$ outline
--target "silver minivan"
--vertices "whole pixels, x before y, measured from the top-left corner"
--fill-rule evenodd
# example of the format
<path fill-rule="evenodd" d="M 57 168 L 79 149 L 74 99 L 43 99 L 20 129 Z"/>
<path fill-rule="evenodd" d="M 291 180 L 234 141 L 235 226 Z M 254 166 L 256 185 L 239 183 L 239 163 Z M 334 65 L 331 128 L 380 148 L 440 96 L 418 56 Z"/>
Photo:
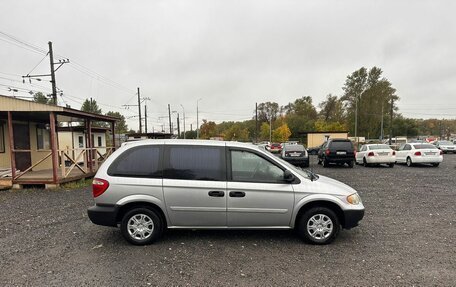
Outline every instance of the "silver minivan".
<path fill-rule="evenodd" d="M 149 244 L 157 240 L 165 229 L 296 229 L 298 233 L 305 241 L 315 244 L 327 244 L 334 240 L 341 228 L 349 229 L 358 225 L 364 214 L 364 207 L 358 194 L 354 189 L 338 181 L 297 168 L 255 145 L 235 142 L 191 140 L 144 140 L 126 143 L 111 155 L 99 169 L 93 181 L 93 194 L 95 205 L 88 209 L 88 216 L 93 223 L 106 226 L 120 226 L 122 235 L 132 244 L 141 245 Z"/>

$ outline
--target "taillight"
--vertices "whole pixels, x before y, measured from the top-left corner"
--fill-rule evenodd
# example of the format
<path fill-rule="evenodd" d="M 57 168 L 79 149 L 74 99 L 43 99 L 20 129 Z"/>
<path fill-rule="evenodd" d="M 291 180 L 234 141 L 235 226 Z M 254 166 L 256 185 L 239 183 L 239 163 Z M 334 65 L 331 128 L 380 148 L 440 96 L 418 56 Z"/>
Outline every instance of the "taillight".
<path fill-rule="evenodd" d="M 94 178 L 92 182 L 92 189 L 93 197 L 95 198 L 99 196 L 105 192 L 109 186 L 109 182 L 105 180 L 97 178 Z"/>
<path fill-rule="evenodd" d="M 330 149 L 326 149 L 325 152 L 326 155 L 329 155 L 330 153 Z"/>
<path fill-rule="evenodd" d="M 369 151 L 368 156 L 374 156 L 374 152 L 370 152 Z"/>
<path fill-rule="evenodd" d="M 396 154 L 395 150 L 394 152 L 393 150 L 392 155 L 395 156 Z"/>
<path fill-rule="evenodd" d="M 419 151 L 417 152 L 415 152 L 414 155 L 417 156 L 421 156 L 421 152 Z"/>

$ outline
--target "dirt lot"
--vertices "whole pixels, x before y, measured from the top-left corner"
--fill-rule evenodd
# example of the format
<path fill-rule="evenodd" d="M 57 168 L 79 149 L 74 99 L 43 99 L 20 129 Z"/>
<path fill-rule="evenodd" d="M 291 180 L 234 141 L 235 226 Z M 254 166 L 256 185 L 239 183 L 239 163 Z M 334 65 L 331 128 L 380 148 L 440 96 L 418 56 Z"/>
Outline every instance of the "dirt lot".
<path fill-rule="evenodd" d="M 366 168 L 357 166 L 353 169 L 337 167 L 324 169 L 312 160 L 311 167 L 318 173 L 331 176 L 352 186 L 359 191 L 366 207 L 366 216 L 358 228 L 342 232 L 333 244 L 326 246 L 314 246 L 303 244 L 293 231 L 168 231 L 162 240 L 151 246 L 137 247 L 126 244 L 117 229 L 93 225 L 86 216 L 86 208 L 93 203 L 88 189 L 67 191 L 0 191 L 0 285 L 67 286 L 100 285 L 108 286 L 117 285 L 159 286 L 180 285 L 205 286 L 225 285 L 230 286 L 310 286 L 333 285 L 360 286 L 409 285 L 428 286 L 433 285 L 452 286 L 456 285 L 456 155 L 445 155 L 445 162 L 438 168 L 397 166 L 393 168 Z"/>

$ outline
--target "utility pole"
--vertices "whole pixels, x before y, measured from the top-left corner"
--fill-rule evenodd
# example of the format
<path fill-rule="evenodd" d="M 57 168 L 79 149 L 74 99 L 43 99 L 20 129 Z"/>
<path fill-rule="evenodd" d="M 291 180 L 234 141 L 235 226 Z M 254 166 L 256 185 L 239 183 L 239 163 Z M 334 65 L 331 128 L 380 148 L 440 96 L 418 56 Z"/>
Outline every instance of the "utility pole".
<path fill-rule="evenodd" d="M 141 103 L 140 92 L 140 88 L 138 86 L 137 90 L 138 102 L 139 121 L 139 132 L 142 133 L 142 125 L 141 108 Z"/>
<path fill-rule="evenodd" d="M 391 98 L 391 102 L 390 119 L 390 130 L 389 141 L 389 145 L 392 145 L 393 128 L 393 110 L 394 102 L 393 98 Z"/>
<path fill-rule="evenodd" d="M 148 133 L 147 120 L 147 105 L 145 102 L 144 110 L 145 109 L 144 114 L 145 124 L 144 122 L 145 126 L 145 131 L 146 135 Z"/>
<path fill-rule="evenodd" d="M 383 111 L 383 103 L 382 101 L 381 116 L 381 133 L 380 138 L 383 142 L 384 135 L 383 130 L 383 120 L 384 116 Z"/>
<path fill-rule="evenodd" d="M 177 124 L 178 138 L 180 138 L 180 124 L 179 113 L 177 113 Z"/>
<path fill-rule="evenodd" d="M 258 106 L 256 102 L 255 104 L 255 141 L 257 144 L 258 140 Z"/>
<path fill-rule="evenodd" d="M 49 54 L 50 62 L 51 74 L 52 92 L 53 104 L 56 105 L 57 105 L 57 93 L 55 76 L 54 63 L 53 55 L 52 42 L 49 41 L 48 43 L 49 47 Z"/>
<path fill-rule="evenodd" d="M 197 139 L 199 139 L 199 108 L 198 103 L 201 99 L 202 101 L 202 98 L 199 98 L 197 101 L 197 125 L 196 129 L 197 135 Z"/>
<path fill-rule="evenodd" d="M 171 134 L 173 134 L 172 127 L 171 115 L 170 104 L 168 104 L 169 120 L 170 135 Z"/>
<path fill-rule="evenodd" d="M 183 105 L 181 103 L 181 105 L 183 112 L 183 127 L 184 137 L 182 138 L 186 139 L 186 130 L 185 115 L 185 110 Z"/>
<path fill-rule="evenodd" d="M 52 43 L 50 40 L 48 43 L 49 49 L 48 56 L 49 54 L 50 62 L 50 74 L 33 75 L 27 74 L 26 76 L 22 76 L 23 80 L 23 82 L 25 78 L 29 78 L 30 83 L 31 82 L 31 78 L 46 77 L 50 76 L 51 78 L 52 90 L 52 101 L 54 105 L 57 105 L 57 91 L 55 73 L 62 65 L 70 62 L 69 59 L 64 59 L 59 61 L 55 63 L 54 61 Z M 55 65 L 60 65 L 56 68 L 55 69 Z"/>
<path fill-rule="evenodd" d="M 272 114 L 270 117 L 270 144 L 272 144 Z"/>

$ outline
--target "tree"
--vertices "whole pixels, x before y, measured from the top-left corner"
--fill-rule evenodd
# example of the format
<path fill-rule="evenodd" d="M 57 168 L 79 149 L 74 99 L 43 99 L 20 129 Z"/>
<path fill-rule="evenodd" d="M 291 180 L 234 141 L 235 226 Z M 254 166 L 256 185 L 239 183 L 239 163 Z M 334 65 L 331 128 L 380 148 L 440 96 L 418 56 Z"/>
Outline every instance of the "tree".
<path fill-rule="evenodd" d="M 242 123 L 234 123 L 229 129 L 224 132 L 223 136 L 225 140 L 242 141 L 249 141 L 249 132 L 247 128 L 243 127 Z"/>
<path fill-rule="evenodd" d="M 326 98 L 327 99 L 323 101 L 318 105 L 320 109 L 319 116 L 320 119 L 326 122 L 336 122 L 343 123 L 345 119 L 345 112 L 344 108 L 343 101 L 336 96 L 334 96 L 330 94 L 328 94 Z"/>
<path fill-rule="evenodd" d="M 217 135 L 216 123 L 212 121 L 209 121 L 209 122 L 205 119 L 203 119 L 203 122 L 200 128 L 200 138 L 204 139 L 208 139 Z"/>
<path fill-rule="evenodd" d="M 126 123 L 125 118 L 123 115 L 118 112 L 109 111 L 109 112 L 105 114 L 108 116 L 119 118 L 120 119 L 116 121 L 115 128 L 115 133 L 118 134 L 124 134 L 128 132 L 128 127 Z"/>
<path fill-rule="evenodd" d="M 97 114 L 102 114 L 102 110 L 98 107 L 96 100 L 93 100 L 91 97 L 89 101 L 89 99 L 86 99 L 81 107 L 81 111 Z M 93 126 L 98 127 L 107 127 L 107 123 L 105 122 L 93 122 Z"/>
<path fill-rule="evenodd" d="M 288 141 L 289 137 L 291 136 L 291 132 L 286 123 L 276 128 L 272 133 L 272 137 L 274 142 L 284 142 Z"/>
<path fill-rule="evenodd" d="M 259 103 L 257 108 L 258 110 L 258 121 L 261 122 L 269 122 L 272 118 L 272 121 L 276 120 L 279 113 L 279 107 L 278 103 L 274 102 L 267 102 L 263 103 Z"/>
<path fill-rule="evenodd" d="M 91 98 L 85 100 L 81 108 L 81 111 L 88 112 L 96 114 L 102 114 L 102 110 L 98 107 L 96 100 L 94 100 Z"/>
<path fill-rule="evenodd" d="M 384 123 L 384 130 L 389 130 L 389 123 L 388 119 L 390 114 L 392 99 L 393 101 L 393 111 L 397 110 L 397 102 L 400 98 L 395 94 L 396 91 L 388 80 L 382 76 L 383 71 L 377 67 L 372 67 L 369 71 L 363 67 L 347 76 L 345 84 L 343 88 L 344 94 L 341 99 L 347 111 L 347 124 L 350 128 L 351 135 L 354 135 L 355 129 L 355 123 L 356 107 L 358 107 L 358 135 L 374 138 L 380 137 L 381 131 L 381 120 L 383 117 Z"/>
<path fill-rule="evenodd" d="M 50 104 L 52 103 L 52 99 L 49 98 L 41 92 L 36 92 L 33 97 L 34 102 L 45 104 Z"/>
<path fill-rule="evenodd" d="M 269 141 L 270 139 L 270 126 L 267 122 L 263 122 L 260 128 L 260 139 L 264 141 Z"/>
<path fill-rule="evenodd" d="M 301 132 L 306 131 L 313 130 L 315 121 L 317 120 L 317 112 L 315 107 L 312 102 L 312 98 L 310 96 L 307 96 L 296 99 L 293 103 L 291 103 L 281 108 L 285 113 L 285 117 L 284 119 L 288 126 L 292 134 L 290 135 L 294 138 L 300 138 Z"/>

